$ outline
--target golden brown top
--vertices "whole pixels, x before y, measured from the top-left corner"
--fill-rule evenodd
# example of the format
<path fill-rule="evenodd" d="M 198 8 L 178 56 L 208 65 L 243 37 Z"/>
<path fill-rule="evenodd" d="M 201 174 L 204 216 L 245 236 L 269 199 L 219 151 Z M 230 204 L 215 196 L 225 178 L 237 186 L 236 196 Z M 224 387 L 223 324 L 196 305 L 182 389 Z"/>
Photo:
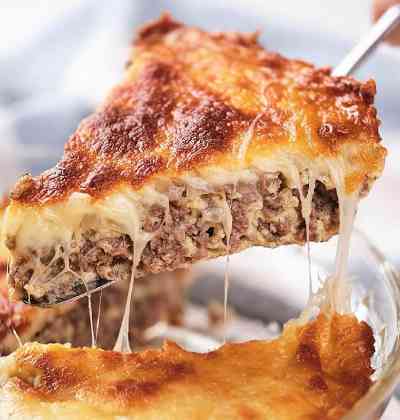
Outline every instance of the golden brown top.
<path fill-rule="evenodd" d="M 118 415 L 144 419 L 202 419 L 206 418 L 279 419 L 340 419 L 369 389 L 372 370 L 369 362 L 374 350 L 374 342 L 371 330 L 366 324 L 349 315 L 334 315 L 331 319 L 321 314 L 317 319 L 304 326 L 289 323 L 280 339 L 269 342 L 253 341 L 240 344 L 226 344 L 217 350 L 206 354 L 189 353 L 172 343 L 166 343 L 162 350 L 149 350 L 141 353 L 125 354 L 90 348 L 71 349 L 61 345 L 27 344 L 0 363 L 0 413 L 7 413 L 9 409 L 20 414 L 19 420 L 25 418 L 23 414 L 44 416 L 49 413 L 61 420 L 73 414 L 80 418 L 108 419 Z"/>
<path fill-rule="evenodd" d="M 371 80 L 361 83 L 349 77 L 332 77 L 328 68 L 319 69 L 302 61 L 289 59 L 265 50 L 259 45 L 255 34 L 226 33 L 209 33 L 177 22 L 167 15 L 163 15 L 160 19 L 142 28 L 136 38 L 124 81 L 114 89 L 96 113 L 85 119 L 66 144 L 64 156 L 56 166 L 35 178 L 24 176 L 13 191 L 13 199 L 21 203 L 41 204 L 62 199 L 73 191 L 85 192 L 97 197 L 122 184 L 138 189 L 156 175 L 174 176 L 212 164 L 234 169 L 240 164 L 238 156 L 241 145 L 250 138 L 249 145 L 245 149 L 245 162 L 250 165 L 254 156 L 272 156 L 278 149 L 296 153 L 311 159 L 320 156 L 336 156 L 342 152 L 342 145 L 352 143 L 359 149 L 351 158 L 350 166 L 358 167 L 352 182 L 360 183 L 369 174 L 380 171 L 386 152 L 379 144 L 378 121 L 373 104 L 376 84 Z"/>

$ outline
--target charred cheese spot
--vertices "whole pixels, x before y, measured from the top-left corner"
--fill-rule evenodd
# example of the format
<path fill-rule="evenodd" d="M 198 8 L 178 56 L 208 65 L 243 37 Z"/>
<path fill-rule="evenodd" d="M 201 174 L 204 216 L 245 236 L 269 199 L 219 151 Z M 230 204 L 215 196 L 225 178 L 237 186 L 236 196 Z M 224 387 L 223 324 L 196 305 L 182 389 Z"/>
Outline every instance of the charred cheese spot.
<path fill-rule="evenodd" d="M 153 360 L 148 367 L 144 364 L 136 364 L 138 371 L 143 370 L 144 372 L 157 371 L 159 374 L 152 379 L 143 378 L 139 374 L 137 378 L 131 378 L 119 380 L 109 388 L 107 393 L 109 398 L 119 400 L 123 404 L 127 406 L 133 405 L 144 402 L 148 403 L 151 399 L 156 397 L 161 393 L 163 388 L 169 384 L 183 380 L 185 376 L 192 376 L 194 373 L 194 367 L 189 363 L 180 362 L 174 363 L 167 361 Z"/>
<path fill-rule="evenodd" d="M 326 392 L 328 389 L 328 387 L 325 381 L 321 375 L 315 375 L 311 377 L 309 383 L 311 389 L 318 391 Z"/>
<path fill-rule="evenodd" d="M 157 131 L 165 127 L 174 102 L 174 94 L 172 87 L 174 76 L 174 69 L 170 65 L 160 62 L 145 64 L 138 78 L 135 82 L 124 85 L 115 89 L 110 96 L 109 101 L 101 111 L 92 117 L 84 128 L 88 130 L 89 144 L 84 144 L 95 151 L 100 157 L 111 158 L 113 163 L 117 159 L 131 158 L 138 154 L 150 152 L 163 140 L 163 133 Z M 160 138 L 157 140 L 157 132 Z"/>
<path fill-rule="evenodd" d="M 315 348 L 314 349 L 313 345 L 308 344 L 300 343 L 296 354 L 297 360 L 300 364 L 307 364 L 311 367 L 315 367 L 316 369 L 320 369 L 320 362 L 319 355 Z"/>
<path fill-rule="evenodd" d="M 227 106 L 219 100 L 208 97 L 204 97 L 189 106 L 178 108 L 174 114 L 175 124 L 172 143 L 173 163 L 176 168 L 189 168 L 194 164 L 217 156 L 232 149 L 232 140 L 238 128 L 246 126 L 246 122 L 247 118 L 234 109 Z"/>

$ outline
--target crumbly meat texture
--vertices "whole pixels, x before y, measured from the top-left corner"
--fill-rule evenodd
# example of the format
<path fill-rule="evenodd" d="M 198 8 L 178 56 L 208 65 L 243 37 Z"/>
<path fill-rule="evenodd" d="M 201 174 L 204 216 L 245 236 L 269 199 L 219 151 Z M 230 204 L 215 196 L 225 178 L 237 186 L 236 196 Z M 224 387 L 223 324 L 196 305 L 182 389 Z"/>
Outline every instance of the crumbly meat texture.
<path fill-rule="evenodd" d="M 350 315 L 334 315 L 330 318 L 323 315 L 303 326 L 293 323 L 286 326 L 281 337 L 271 342 L 253 341 L 237 344 L 226 344 L 217 350 L 206 354 L 198 354 L 185 351 L 173 343 L 166 343 L 162 350 L 150 350 L 139 353 L 125 354 L 90 348 L 73 349 L 58 345 L 28 344 L 0 362 L 0 419 L 45 419 L 52 415 L 59 419 L 78 418 L 114 419 L 116 415 L 129 419 L 187 419 L 202 418 L 246 419 L 251 418 L 285 420 L 322 418 L 327 419 L 340 419 L 367 392 L 371 384 L 370 376 L 374 372 L 369 362 L 374 351 L 373 335 L 369 326 Z"/>
<path fill-rule="evenodd" d="M 299 191 L 304 188 L 304 195 L 312 177 L 317 179 L 311 217 L 311 240 L 325 241 L 338 231 L 338 198 L 336 190 L 339 184 L 343 194 L 359 193 L 364 196 L 382 171 L 386 150 L 380 143 L 379 123 L 373 103 L 376 88 L 373 81 L 362 83 L 348 77 L 331 77 L 329 69 L 319 69 L 300 60 L 291 60 L 265 50 L 258 44 L 256 36 L 236 33 L 210 33 L 182 24 L 166 15 L 141 29 L 136 38 L 123 82 L 114 89 L 97 112 L 83 121 L 66 145 L 64 155 L 56 166 L 37 177 L 24 176 L 15 187 L 7 213 L 4 237 L 11 254 L 10 286 L 14 298 L 51 303 L 113 279 L 129 277 L 134 245 L 128 224 L 140 209 L 139 231 L 151 234 L 140 259 L 136 276 L 184 267 L 197 261 L 239 251 L 252 245 L 273 246 L 305 242 L 305 228 Z M 228 237 L 227 211 L 232 218 L 232 236 Z"/>
<path fill-rule="evenodd" d="M 17 349 L 18 342 L 12 330 L 16 331 L 22 342 L 59 343 L 69 343 L 74 346 L 88 346 L 91 342 L 91 333 L 87 299 L 83 298 L 76 302 L 47 309 L 25 305 L 21 302 L 13 303 L 8 299 L 5 268 L 5 264 L 0 275 L 0 355 L 6 355 Z M 137 344 L 145 345 L 144 333 L 147 328 L 160 321 L 176 324 L 180 324 L 182 319 L 185 296 L 185 291 L 190 283 L 191 274 L 187 271 L 179 270 L 178 271 L 149 276 L 145 279 L 141 279 L 137 281 L 134 298 L 135 318 L 131 319 L 130 330 Z M 121 321 L 129 282 L 120 282 L 109 287 L 102 295 L 99 330 L 97 345 L 104 349 L 112 349 L 116 340 Z M 96 323 L 98 313 L 100 294 L 92 294 L 93 317 Z"/>

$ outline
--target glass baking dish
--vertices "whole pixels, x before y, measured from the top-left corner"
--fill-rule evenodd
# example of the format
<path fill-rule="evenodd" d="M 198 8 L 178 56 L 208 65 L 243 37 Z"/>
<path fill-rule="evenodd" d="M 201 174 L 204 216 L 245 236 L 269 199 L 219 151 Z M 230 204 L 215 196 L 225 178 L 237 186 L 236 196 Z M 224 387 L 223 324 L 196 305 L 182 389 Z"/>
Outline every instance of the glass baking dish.
<path fill-rule="evenodd" d="M 359 401 L 344 419 L 376 419 L 381 417 L 400 379 L 400 275 L 379 250 L 362 232 L 356 230 L 353 234 L 350 253 L 349 272 L 352 282 L 352 310 L 360 320 L 366 321 L 372 328 L 374 332 L 376 350 L 372 362 L 375 369 L 373 385 L 363 399 Z M 153 345 L 158 345 L 164 338 L 172 339 L 191 351 L 205 352 L 217 348 L 221 343 L 225 332 L 228 341 L 243 341 L 251 338 L 262 339 L 276 337 L 279 333 L 281 323 L 273 321 L 265 322 L 248 316 L 246 306 L 257 305 L 260 298 L 258 291 L 249 289 L 247 293 L 247 303 L 235 308 L 238 314 L 226 325 L 226 331 L 221 327 L 210 327 L 205 305 L 197 306 L 189 305 L 184 328 L 171 327 L 163 324 L 152 327 L 148 332 L 148 338 L 153 340 Z M 327 243 L 319 244 L 312 244 L 312 270 L 314 285 L 317 289 L 322 284 L 326 275 L 332 271 L 337 239 L 335 238 Z M 261 250 L 273 267 L 275 258 L 281 258 L 285 253 L 287 262 L 291 261 L 292 269 L 288 273 L 298 270 L 304 270 L 303 260 L 306 256 L 302 247 L 288 247 L 277 254 L 272 250 Z M 243 293 L 241 289 L 236 285 L 230 288 L 231 299 L 235 301 L 235 293 Z M 246 260 L 245 266 L 249 268 L 249 256 L 236 255 L 230 257 Z M 222 283 L 223 279 L 217 276 L 213 281 Z"/>

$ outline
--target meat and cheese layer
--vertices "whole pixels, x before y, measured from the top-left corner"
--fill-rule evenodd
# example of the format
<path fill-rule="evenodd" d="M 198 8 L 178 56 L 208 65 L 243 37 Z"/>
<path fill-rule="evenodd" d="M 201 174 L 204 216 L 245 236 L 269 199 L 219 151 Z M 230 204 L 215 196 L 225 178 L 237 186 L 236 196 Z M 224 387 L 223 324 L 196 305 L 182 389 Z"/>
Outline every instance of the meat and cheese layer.
<path fill-rule="evenodd" d="M 134 247 L 138 248 L 137 275 L 173 269 L 203 259 L 238 251 L 252 245 L 275 246 L 291 243 L 304 243 L 305 226 L 302 202 L 310 184 L 317 182 L 311 205 L 311 240 L 326 240 L 338 230 L 338 194 L 364 195 L 382 171 L 386 151 L 380 144 L 377 113 L 373 105 L 376 85 L 372 80 L 362 83 L 348 77 L 331 77 L 329 68 L 319 69 L 301 60 L 291 60 L 263 49 L 254 34 L 226 33 L 210 33 L 178 23 L 166 15 L 141 29 L 137 35 L 122 83 L 114 89 L 95 113 L 84 120 L 66 144 L 64 155 L 58 164 L 38 177 L 24 176 L 15 187 L 7 213 L 4 237 L 11 254 L 11 286 L 17 298 L 54 302 L 62 295 L 74 295 L 74 290 L 114 279 L 117 263 L 131 265 Z"/>
<path fill-rule="evenodd" d="M 171 342 L 165 344 L 163 349 L 127 354 L 91 348 L 71 348 L 56 344 L 47 345 L 27 344 L 11 355 L 0 360 L 0 420 L 49 419 L 144 419 L 266 419 L 270 420 L 321 419 L 340 419 L 367 392 L 371 384 L 370 376 L 373 372 L 369 361 L 374 351 L 373 335 L 369 326 L 350 315 L 334 315 L 330 318 L 322 315 L 304 326 L 289 322 L 279 339 L 272 341 L 252 341 L 239 344 L 226 344 L 217 350 L 204 354 L 187 352 Z"/>

